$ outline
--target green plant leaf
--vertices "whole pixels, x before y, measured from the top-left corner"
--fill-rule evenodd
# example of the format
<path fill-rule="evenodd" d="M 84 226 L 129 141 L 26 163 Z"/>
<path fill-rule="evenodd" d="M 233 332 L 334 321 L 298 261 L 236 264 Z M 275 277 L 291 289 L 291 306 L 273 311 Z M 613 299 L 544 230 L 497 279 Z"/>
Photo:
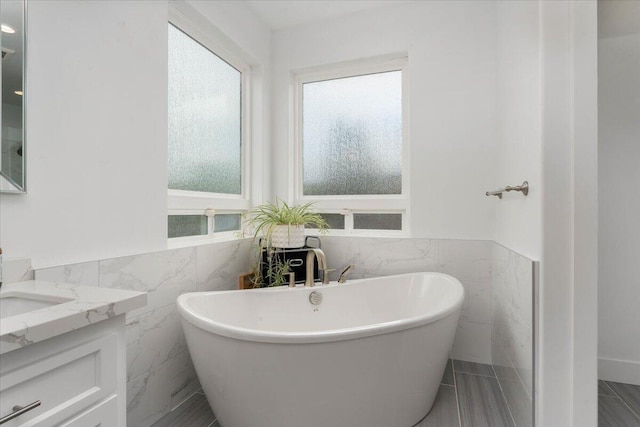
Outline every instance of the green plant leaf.
<path fill-rule="evenodd" d="M 262 205 L 257 206 L 247 213 L 246 218 L 246 223 L 254 228 L 254 238 L 264 236 L 268 242 L 275 226 L 280 225 L 301 225 L 305 226 L 310 225 L 324 233 L 329 227 L 321 215 L 313 210 L 313 201 L 302 205 L 289 206 L 285 201 L 276 198 L 276 204 L 268 202 Z"/>

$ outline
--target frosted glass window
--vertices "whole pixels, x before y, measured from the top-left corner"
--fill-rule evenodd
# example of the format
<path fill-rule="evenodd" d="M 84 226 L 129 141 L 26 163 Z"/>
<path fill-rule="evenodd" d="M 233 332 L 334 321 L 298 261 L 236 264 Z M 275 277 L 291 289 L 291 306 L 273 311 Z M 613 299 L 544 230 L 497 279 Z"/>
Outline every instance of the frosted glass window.
<path fill-rule="evenodd" d="M 353 214 L 354 225 L 354 229 L 381 230 L 402 230 L 402 214 L 389 214 L 367 213 Z"/>
<path fill-rule="evenodd" d="M 235 231 L 240 230 L 241 220 L 241 214 L 216 214 L 214 217 L 214 232 Z"/>
<path fill-rule="evenodd" d="M 207 234 L 208 221 L 206 216 L 202 215 L 168 215 L 168 237 L 170 238 L 190 236 L 205 235 Z"/>
<path fill-rule="evenodd" d="M 303 195 L 347 195 L 402 194 L 402 71 L 391 71 L 379 73 L 307 83 L 303 84 L 302 105 Z"/>
<path fill-rule="evenodd" d="M 345 229 L 345 216 L 341 214 L 335 213 L 320 213 L 320 215 L 325 221 L 328 225 L 330 229 Z M 317 228 L 316 226 L 312 225 L 308 225 L 307 228 Z"/>
<path fill-rule="evenodd" d="M 168 48 L 168 161 L 169 189 L 231 194 L 241 194 L 242 155 L 241 150 L 241 72 L 180 30 L 169 23 Z"/>

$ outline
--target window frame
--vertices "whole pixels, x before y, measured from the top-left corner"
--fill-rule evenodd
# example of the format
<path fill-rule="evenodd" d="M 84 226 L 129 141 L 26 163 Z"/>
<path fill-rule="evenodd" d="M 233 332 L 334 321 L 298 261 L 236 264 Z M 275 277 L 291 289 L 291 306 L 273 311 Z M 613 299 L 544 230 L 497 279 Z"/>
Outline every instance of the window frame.
<path fill-rule="evenodd" d="M 175 2 L 170 2 L 167 26 L 172 25 L 235 69 L 241 73 L 241 119 L 240 123 L 241 140 L 241 194 L 230 194 L 184 190 L 169 189 L 167 181 L 168 207 L 166 216 L 181 215 L 202 215 L 208 217 L 208 234 L 202 235 L 167 238 L 170 247 L 188 246 L 193 243 L 201 243 L 236 238 L 237 231 L 218 232 L 214 233 L 212 212 L 223 214 L 244 214 L 251 206 L 251 66 L 240 58 L 241 54 L 233 53 L 236 47 L 231 43 L 210 23 L 196 12 L 187 9 Z"/>
<path fill-rule="evenodd" d="M 227 214 L 237 214 L 242 215 L 247 210 L 221 210 L 205 209 L 204 211 L 200 209 L 183 209 L 175 210 L 169 209 L 167 216 L 192 215 L 204 216 L 207 217 L 207 234 L 168 238 L 171 248 L 191 246 L 194 244 L 204 244 L 219 241 L 223 241 L 236 240 L 239 234 L 242 233 L 242 229 L 219 232 L 214 232 L 214 219 L 216 214 L 226 215 Z"/>
<path fill-rule="evenodd" d="M 409 91 L 408 58 L 407 53 L 332 65 L 302 70 L 293 73 L 293 112 L 292 116 L 293 164 L 289 192 L 296 205 L 312 202 L 319 213 L 340 213 L 345 215 L 345 230 L 330 230 L 330 234 L 337 235 L 388 236 L 405 237 L 410 235 L 410 174 L 409 131 Z M 382 73 L 401 70 L 402 94 L 402 136 L 401 163 L 402 185 L 401 194 L 395 195 L 303 195 L 303 110 L 303 85 L 309 83 Z M 353 229 L 353 213 L 402 213 L 402 230 Z M 318 234 L 312 229 L 308 229 L 308 234 Z"/>

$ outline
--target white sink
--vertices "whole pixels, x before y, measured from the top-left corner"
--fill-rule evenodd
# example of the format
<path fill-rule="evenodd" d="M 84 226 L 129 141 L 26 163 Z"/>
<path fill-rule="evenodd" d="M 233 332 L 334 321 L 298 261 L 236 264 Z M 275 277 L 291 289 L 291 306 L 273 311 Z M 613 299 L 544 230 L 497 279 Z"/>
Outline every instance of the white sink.
<path fill-rule="evenodd" d="M 63 303 L 70 301 L 72 300 L 70 299 L 55 297 L 49 297 L 42 295 L 32 295 L 21 293 L 8 293 L 6 294 L 0 295 L 0 318 L 4 318 L 22 314 Z"/>

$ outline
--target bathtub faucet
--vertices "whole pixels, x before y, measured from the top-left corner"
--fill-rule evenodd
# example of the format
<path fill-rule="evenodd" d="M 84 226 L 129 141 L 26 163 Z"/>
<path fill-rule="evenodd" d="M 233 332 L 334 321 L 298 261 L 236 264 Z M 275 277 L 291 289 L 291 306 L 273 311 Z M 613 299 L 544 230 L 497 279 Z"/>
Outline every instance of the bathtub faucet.
<path fill-rule="evenodd" d="M 308 250 L 306 261 L 306 272 L 305 287 L 313 287 L 315 283 L 314 272 L 314 257 L 318 259 L 318 267 L 321 272 L 322 270 L 322 284 L 329 284 L 329 272 L 335 270 L 328 269 L 325 254 L 321 249 L 317 248 L 312 248 Z"/>
<path fill-rule="evenodd" d="M 346 283 L 346 277 L 351 271 L 354 267 L 354 265 L 353 264 L 349 264 L 342 272 L 339 277 L 338 279 L 338 283 Z"/>

